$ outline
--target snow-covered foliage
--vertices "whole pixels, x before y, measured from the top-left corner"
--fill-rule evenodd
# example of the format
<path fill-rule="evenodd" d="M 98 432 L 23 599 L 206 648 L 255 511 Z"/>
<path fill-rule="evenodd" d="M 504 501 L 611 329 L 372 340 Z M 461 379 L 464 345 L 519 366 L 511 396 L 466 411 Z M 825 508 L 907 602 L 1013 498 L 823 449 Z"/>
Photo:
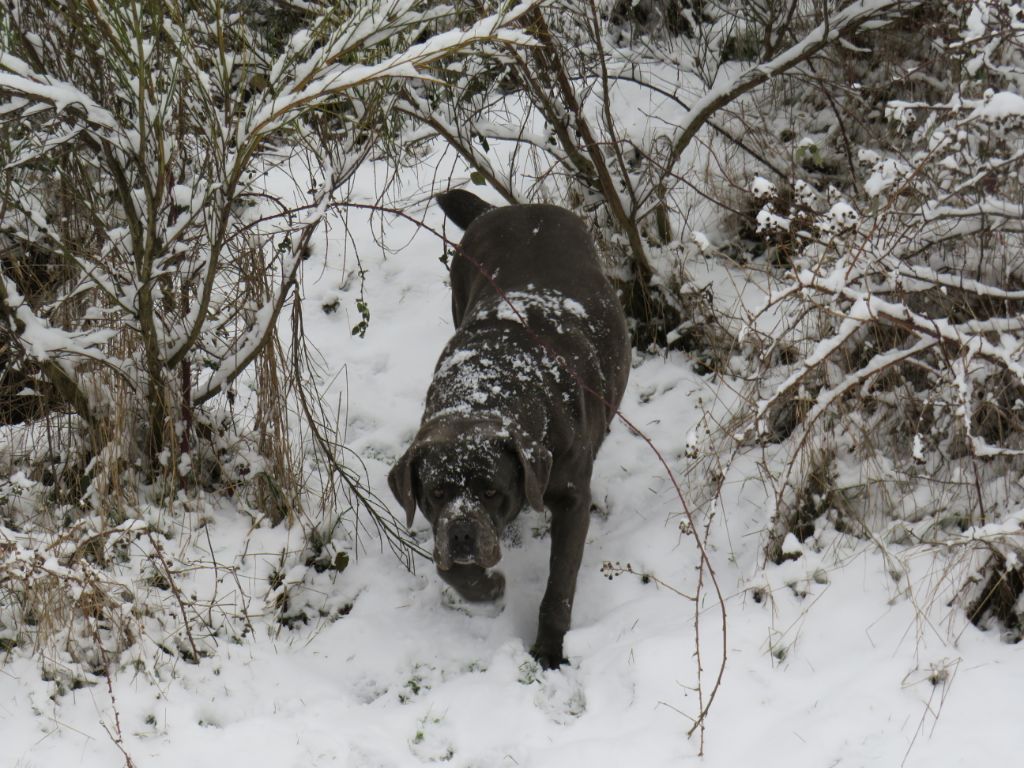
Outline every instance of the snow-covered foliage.
<path fill-rule="evenodd" d="M 414 77 L 430 62 L 479 40 L 494 37 L 516 44 L 524 35 L 498 30 L 526 9 L 484 19 L 468 30 L 447 32 L 413 45 L 416 36 L 445 13 L 398 1 L 322 7 L 275 53 L 229 4 L 183 4 L 178 15 L 140 4 L 76 4 L 73 15 L 61 3 L 13 4 L 0 65 L 0 93 L 4 93 L 4 156 L 8 178 L 2 228 L 13 249 L 45 251 L 74 270 L 53 304 L 62 305 L 72 297 L 89 302 L 90 312 L 72 314 L 65 324 L 111 328 L 107 335 L 62 328 L 51 305 L 39 316 L 21 299 L 9 278 L 4 284 L 4 302 L 19 328 L 15 340 L 33 359 L 58 366 L 78 401 L 102 410 L 106 392 L 84 380 L 83 361 L 99 358 L 104 368 L 158 411 L 146 437 L 157 454 L 162 448 L 163 415 L 176 413 L 170 389 L 186 404 L 200 405 L 224 390 L 263 348 L 289 294 L 312 235 L 332 197 L 372 148 L 370 136 L 382 118 L 378 82 Z M 318 167 L 308 203 L 265 199 L 261 176 L 288 161 L 273 144 L 307 145 Z M 331 142 L 323 145 L 300 118 L 329 104 L 336 113 Z M 126 353 L 97 352 L 97 344 L 120 332 L 129 335 Z M 257 261 L 253 274 L 243 266 L 248 257 Z M 69 194 L 75 203 L 61 210 Z"/>
<path fill-rule="evenodd" d="M 1006 480 L 1019 473 L 1024 452 L 1024 324 L 1020 318 L 1024 305 L 1024 184 L 1024 11 L 1014 2 L 982 0 L 936 5 L 921 60 L 899 60 L 927 85 L 922 99 L 886 98 L 878 115 L 889 132 L 868 133 L 855 125 L 846 135 L 881 138 L 886 142 L 854 147 L 859 168 L 847 184 L 811 198 L 799 194 L 803 180 L 792 181 L 793 194 L 787 197 L 772 188 L 756 219 L 762 232 L 783 248 L 790 274 L 751 325 L 765 335 L 764 361 L 772 365 L 784 351 L 796 364 L 777 367 L 760 387 L 752 433 L 773 441 L 786 439 L 795 453 L 815 452 L 817 471 L 847 476 L 830 480 L 831 496 L 801 515 L 813 518 L 830 509 L 865 520 L 880 512 L 900 529 L 886 534 L 912 540 L 945 540 L 951 527 L 967 528 L 999 520 L 1023 500 L 1018 484 Z M 1015 560 L 1023 542 L 1014 535 L 976 545 L 998 572 Z M 972 589 L 965 601 L 975 620 L 989 619 L 989 597 Z M 808 475 L 798 470 L 779 484 L 779 498 L 796 498 Z M 998 615 L 1016 627 L 1021 611 L 1003 608 Z M 837 109 L 833 134 L 846 131 L 845 118 Z"/>

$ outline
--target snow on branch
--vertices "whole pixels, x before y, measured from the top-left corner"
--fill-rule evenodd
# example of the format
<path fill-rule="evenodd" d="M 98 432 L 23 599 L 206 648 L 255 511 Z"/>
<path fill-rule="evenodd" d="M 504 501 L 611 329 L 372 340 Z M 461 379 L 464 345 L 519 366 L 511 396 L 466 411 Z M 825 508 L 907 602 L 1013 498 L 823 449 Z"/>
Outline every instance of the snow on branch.
<path fill-rule="evenodd" d="M 808 60 L 841 37 L 862 28 L 887 24 L 911 11 L 920 4 L 920 0 L 859 0 L 832 15 L 804 36 L 800 41 L 769 61 L 750 67 L 715 86 L 694 103 L 669 138 L 671 146 L 665 168 L 671 170 L 702 127 L 722 108 L 754 88 Z M 654 194 L 654 189 L 648 189 L 642 200 Z"/>
<path fill-rule="evenodd" d="M 926 43 L 943 54 L 942 63 L 920 67 L 933 75 L 917 100 L 891 99 L 877 103 L 892 133 L 878 138 L 878 147 L 848 145 L 849 172 L 866 169 L 867 177 L 856 189 L 829 188 L 821 201 L 803 201 L 800 191 L 803 179 L 773 181 L 757 220 L 776 224 L 771 233 L 788 263 L 788 287 L 772 305 L 793 319 L 778 341 L 797 359 L 776 372 L 770 391 L 758 391 L 753 415 L 757 429 L 764 432 L 769 411 L 778 415 L 799 387 L 804 401 L 785 428 L 803 435 L 826 411 L 847 427 L 862 419 L 889 419 L 905 428 L 902 398 L 911 397 L 913 417 L 926 425 L 933 443 L 975 458 L 1024 457 L 1019 414 L 1024 399 L 1024 287 L 1022 179 L 1024 108 L 1018 67 L 1024 48 L 1017 5 L 1010 0 L 981 0 L 943 7 L 937 35 Z M 822 205 L 844 205 L 856 214 L 847 227 L 829 233 L 817 225 Z M 885 3 L 861 3 L 833 17 L 829 34 L 874 12 L 888 13 Z M 835 406 L 859 386 L 861 391 L 846 415 Z M 926 464 L 917 436 L 912 461 Z M 738 79 L 757 77 L 754 67 Z M 824 28 L 811 37 L 826 39 Z"/>
<path fill-rule="evenodd" d="M 254 139 L 276 129 L 297 110 L 312 107 L 330 97 L 359 86 L 386 79 L 419 79 L 429 76 L 421 71 L 425 66 L 474 44 L 486 41 L 525 46 L 533 42 L 530 36 L 519 30 L 506 28 L 539 4 L 542 0 L 527 0 L 504 12 L 488 16 L 469 27 L 440 33 L 421 43 L 413 45 L 375 64 L 344 64 L 334 61 L 344 53 L 361 44 L 372 44 L 372 39 L 361 39 L 359 34 L 372 38 L 378 34 L 378 26 L 372 23 L 372 17 L 354 29 L 346 29 L 342 37 L 334 41 L 323 50 L 317 49 L 311 59 L 288 70 L 275 66 L 278 77 L 272 80 L 271 89 L 276 95 L 257 109 L 247 121 L 249 138 Z M 400 14 L 410 9 L 395 9 Z"/>
<path fill-rule="evenodd" d="M 35 314 L 11 279 L 4 275 L 0 279 L 0 294 L 14 325 L 19 342 L 30 356 L 39 361 L 51 360 L 69 356 L 86 358 L 107 362 L 106 356 L 98 350 L 114 336 L 115 332 L 109 329 L 70 332 L 53 326 Z"/>
<path fill-rule="evenodd" d="M 399 124 L 392 111 L 402 83 L 430 80 L 441 60 L 483 45 L 508 47 L 533 44 L 521 23 L 543 0 L 497 4 L 498 11 L 460 26 L 456 8 L 410 0 L 358 0 L 352 3 L 304 3 L 284 24 L 261 25 L 270 9 L 253 8 L 249 18 L 230 4 L 190 5 L 185 17 L 153 7 L 116 3 L 85 3 L 73 18 L 62 16 L 60 3 L 40 3 L 4 19 L 11 50 L 0 53 L 0 121 L 13 128 L 0 137 L 5 177 L 0 216 L 4 244 L 20 259 L 45 261 L 39 272 L 60 274 L 39 301 L 25 302 L 20 276 L 4 277 L 2 308 L 25 354 L 83 414 L 90 408 L 75 367 L 84 359 L 131 375 L 127 388 L 139 398 L 140 438 L 153 460 L 181 436 L 170 434 L 167 425 L 192 423 L 193 409 L 223 391 L 276 337 L 278 321 L 328 206 L 368 156 L 389 143 L 381 139 Z"/>
<path fill-rule="evenodd" d="M 953 343 L 957 348 L 1000 364 L 1024 383 L 1024 366 L 1020 361 L 1023 350 L 1018 343 L 1008 347 L 1001 343 L 993 343 L 983 336 L 969 331 L 969 325 L 952 323 L 946 318 L 931 318 L 914 311 L 904 304 L 885 300 L 878 296 L 856 290 L 847 286 L 837 286 L 834 281 L 821 277 L 814 272 L 805 269 L 798 276 L 801 285 L 844 298 L 853 302 L 847 316 L 852 320 L 862 322 L 884 319 L 898 324 L 922 336 Z"/>
<path fill-rule="evenodd" d="M 32 71 L 26 62 L 8 53 L 0 53 L 0 85 L 0 94 L 25 100 L 11 105 L 23 109 L 34 103 L 44 103 L 50 105 L 59 113 L 66 111 L 78 113 L 93 127 L 110 131 L 118 131 L 119 123 L 112 113 L 98 104 L 87 94 L 73 85 Z"/>

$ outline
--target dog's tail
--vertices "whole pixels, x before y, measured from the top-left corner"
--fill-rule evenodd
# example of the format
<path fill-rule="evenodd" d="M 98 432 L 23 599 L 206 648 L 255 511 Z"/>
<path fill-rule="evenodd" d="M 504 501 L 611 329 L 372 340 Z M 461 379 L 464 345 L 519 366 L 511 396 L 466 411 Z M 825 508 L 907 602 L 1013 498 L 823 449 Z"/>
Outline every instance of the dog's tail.
<path fill-rule="evenodd" d="M 464 190 L 455 189 L 438 194 L 435 198 L 449 220 L 463 231 L 479 216 L 495 207 L 473 194 Z"/>

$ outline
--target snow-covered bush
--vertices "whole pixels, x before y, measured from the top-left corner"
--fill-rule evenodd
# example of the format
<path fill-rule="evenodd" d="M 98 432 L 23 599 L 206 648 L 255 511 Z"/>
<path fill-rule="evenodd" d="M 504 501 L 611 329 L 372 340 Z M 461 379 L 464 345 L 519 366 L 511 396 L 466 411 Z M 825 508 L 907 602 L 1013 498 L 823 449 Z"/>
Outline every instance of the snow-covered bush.
<path fill-rule="evenodd" d="M 788 281 L 752 325 L 777 317 L 765 344 L 764 362 L 773 366 L 756 405 L 754 432 L 769 441 L 787 440 L 792 449 L 787 479 L 779 485 L 780 509 L 791 509 L 786 527 L 792 527 L 810 472 L 804 454 L 827 455 L 830 502 L 810 510 L 810 518 L 844 516 L 846 526 L 897 541 L 943 543 L 985 553 L 997 571 L 1014 573 L 1024 542 L 1018 532 L 989 537 L 979 533 L 1024 501 L 1017 477 L 1024 466 L 1024 95 L 1024 12 L 1016 3 L 1000 0 L 932 4 L 934 16 L 915 56 L 889 64 L 926 83 L 931 100 L 888 99 L 884 104 L 885 142 L 851 148 L 860 172 L 853 184 L 816 190 L 798 178 L 789 197 L 771 194 L 757 217 L 762 231 L 790 243 Z M 842 113 L 836 110 L 834 135 L 883 136 L 879 126 L 845 131 Z M 971 618 L 981 621 L 987 609 L 972 592 Z M 787 367 L 776 367 L 782 347 L 796 363 Z M 960 537 L 964 529 L 979 535 Z"/>
<path fill-rule="evenodd" d="M 365 158 L 381 145 L 398 83 L 421 77 L 426 66 L 484 41 L 518 44 L 527 37 L 509 26 L 532 5 L 528 2 L 479 19 L 466 29 L 452 28 L 452 9 L 408 0 L 294 3 L 288 7 L 247 1 L 119 3 L 41 0 L 3 3 L 0 19 L 0 327 L 6 388 L 35 404 L 6 408 L 5 422 L 48 414 L 45 423 L 12 430 L 0 448 L 10 474 L 20 467 L 33 476 L 34 491 L 14 504 L 0 490 L 0 636 L 13 643 L 35 636 L 57 642 L 40 619 L 54 590 L 67 592 L 52 611 L 63 630 L 78 632 L 72 613 L 89 623 L 87 634 L 118 626 L 114 613 L 146 614 L 136 578 L 143 563 L 157 564 L 156 581 L 169 591 L 184 623 L 169 634 L 187 637 L 190 657 L 201 652 L 190 630 L 194 599 L 176 590 L 172 555 L 165 560 L 158 540 L 173 536 L 143 513 L 148 504 L 165 505 L 173 518 L 191 509 L 189 497 L 213 491 L 252 506 L 255 522 L 290 520 L 302 513 L 300 444 L 290 433 L 289 412 L 314 417 L 291 397 L 297 390 L 310 402 L 299 354 L 287 355 L 276 338 L 280 319 L 325 213 Z M 386 509 L 367 496 L 357 474 L 333 456 L 332 472 L 351 490 L 352 503 L 388 520 Z M 233 385 L 245 371 L 255 395 L 254 412 L 240 414 Z M 96 646 L 114 651 L 139 635 L 126 628 Z M 125 548 L 142 557 L 121 568 L 108 548 Z M 104 574 L 126 572 L 119 588 L 106 589 Z M 60 515 L 39 515 L 39 508 L 59 502 Z M 274 176 L 292 179 L 293 184 L 267 184 Z"/>

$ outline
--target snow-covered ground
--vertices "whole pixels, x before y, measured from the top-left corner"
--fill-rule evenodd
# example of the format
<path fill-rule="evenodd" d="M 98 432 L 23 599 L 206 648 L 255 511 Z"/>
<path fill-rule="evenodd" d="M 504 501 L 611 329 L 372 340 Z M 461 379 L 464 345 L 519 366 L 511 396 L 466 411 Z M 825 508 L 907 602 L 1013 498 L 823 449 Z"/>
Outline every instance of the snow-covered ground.
<path fill-rule="evenodd" d="M 686 736 L 700 708 L 693 601 L 699 558 L 673 490 L 648 446 L 617 422 L 601 452 L 594 478 L 595 513 L 580 579 L 572 629 L 565 640 L 569 666 L 542 672 L 527 653 L 546 576 L 547 541 L 543 516 L 526 512 L 521 521 L 519 545 L 508 548 L 501 564 L 509 585 L 501 605 L 467 608 L 445 590 L 427 562 L 414 575 L 364 534 L 358 558 L 342 573 L 288 573 L 304 596 L 343 617 L 287 630 L 256 614 L 253 633 L 240 643 L 220 642 L 216 654 L 195 664 L 169 660 L 150 674 L 124 668 L 111 681 L 54 696 L 55 684 L 42 679 L 37 660 L 13 653 L 0 669 L 0 765 L 27 768 L 125 765 L 116 737 L 136 768 L 313 766 L 396 767 L 443 763 L 464 768 L 511 766 L 663 767 L 700 762 L 709 768 L 1018 765 L 1023 751 L 1024 660 L 1020 649 L 968 624 L 958 609 L 946 607 L 963 574 L 928 554 L 822 531 L 783 565 L 763 564 L 763 550 L 772 509 L 754 456 L 737 458 L 707 528 L 710 555 L 726 605 L 726 670 L 706 724 L 703 759 L 698 735 Z M 402 218 L 373 223 L 361 211 L 351 211 L 347 233 L 336 223 L 303 270 L 307 333 L 328 364 L 328 409 L 342 402 L 348 444 L 365 459 L 374 491 L 390 501 L 386 472 L 412 436 L 436 356 L 452 330 L 441 243 Z M 703 492 L 700 460 L 718 447 L 704 429 L 730 407 L 734 384 L 696 375 L 684 354 L 637 355 L 622 412 L 650 437 L 677 472 L 688 497 Z M 209 546 L 219 563 L 236 563 L 258 611 L 269 571 L 295 531 L 249 527 L 251 521 L 222 508 L 208 511 Z M 699 612 L 701 688 L 710 695 L 721 659 L 724 629 L 713 592 L 706 583 Z M 352 248 L 360 254 L 372 316 L 365 338 L 351 336 L 358 290 Z M 406 180 L 405 191 L 427 202 L 430 169 Z M 655 578 L 603 572 L 604 563 L 618 563 Z M 425 221 L 440 229 L 440 210 L 428 206 Z M 346 531 L 338 532 L 337 547 L 352 550 Z M 359 187 L 372 200 L 369 169 Z M 415 527 L 424 541 L 430 530 L 421 518 Z M 390 254 L 374 243 L 383 230 Z"/>

